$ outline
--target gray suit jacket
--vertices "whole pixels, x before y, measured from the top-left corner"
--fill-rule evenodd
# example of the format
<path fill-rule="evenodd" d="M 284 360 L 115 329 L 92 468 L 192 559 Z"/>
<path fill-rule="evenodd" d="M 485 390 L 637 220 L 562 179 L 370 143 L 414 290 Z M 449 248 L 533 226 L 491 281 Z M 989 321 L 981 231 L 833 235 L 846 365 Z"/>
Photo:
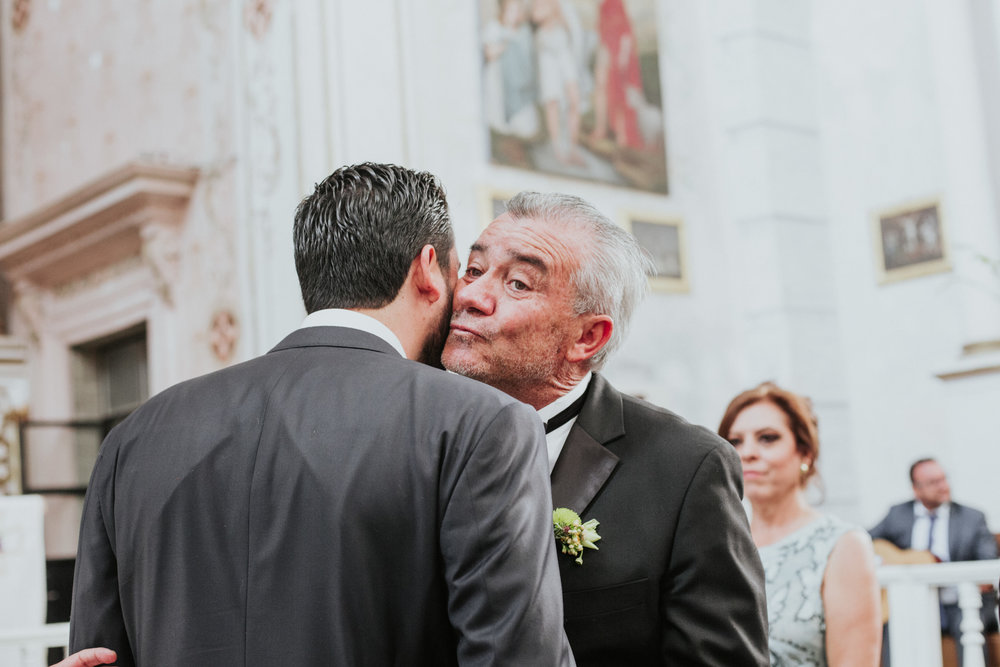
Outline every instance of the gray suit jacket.
<path fill-rule="evenodd" d="M 406 360 L 379 338 L 350 328 L 320 327 L 295 331 L 264 357 L 174 386 L 148 401 L 108 436 L 100 451 L 84 506 L 72 608 L 71 647 L 106 646 L 119 651 L 119 665 L 177 666 L 366 665 L 561 665 L 571 660 L 561 626 L 562 612 L 552 535 L 546 457 L 541 427 L 533 410 L 484 385 Z"/>
<path fill-rule="evenodd" d="M 949 530 L 949 548 L 951 561 L 987 560 L 997 558 L 997 544 L 993 534 L 989 531 L 984 515 L 981 511 L 953 502 L 950 505 L 948 524 Z M 885 539 L 902 549 L 910 549 L 913 526 L 915 521 L 914 500 L 892 506 L 885 518 L 868 532 L 873 539 Z"/>
<path fill-rule="evenodd" d="M 951 502 L 949 511 L 948 530 L 949 552 L 952 561 L 988 560 L 997 558 L 998 550 L 994 535 L 989 531 L 983 512 L 957 503 Z M 909 501 L 892 506 L 885 518 L 868 532 L 873 539 L 885 539 L 902 549 L 912 549 L 912 531 L 915 520 L 914 506 L 916 501 Z M 997 597 L 992 593 L 984 593 L 982 597 L 981 615 L 986 631 L 995 631 L 997 627 L 995 610 Z M 946 610 L 955 605 L 945 605 Z M 917 547 L 923 549 L 925 545 Z"/>
<path fill-rule="evenodd" d="M 580 413 L 550 476 L 554 506 L 576 510 L 584 520 L 598 519 L 599 551 L 585 550 L 582 566 L 563 553 L 558 557 L 565 598 L 566 631 L 580 667 L 714 665 L 740 667 L 769 665 L 763 569 L 740 500 L 742 489 L 741 465 L 732 446 L 707 429 L 690 424 L 676 414 L 620 393 L 596 373 Z"/>

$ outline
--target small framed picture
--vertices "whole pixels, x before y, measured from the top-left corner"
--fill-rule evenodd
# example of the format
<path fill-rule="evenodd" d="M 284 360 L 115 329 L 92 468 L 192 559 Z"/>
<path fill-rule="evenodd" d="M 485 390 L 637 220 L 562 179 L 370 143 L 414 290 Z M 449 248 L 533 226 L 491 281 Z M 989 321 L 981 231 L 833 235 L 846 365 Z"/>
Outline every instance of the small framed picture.
<path fill-rule="evenodd" d="M 480 192 L 479 203 L 480 213 L 480 228 L 484 229 L 494 220 L 506 211 L 506 203 L 518 192 L 511 190 L 484 188 L 483 187 Z"/>
<path fill-rule="evenodd" d="M 637 213 L 626 213 L 624 217 L 624 225 L 636 238 L 640 244 L 651 255 L 656 272 L 650 279 L 651 286 L 654 290 L 668 292 L 689 292 L 689 286 L 684 227 L 680 219 Z"/>
<path fill-rule="evenodd" d="M 940 202 L 936 200 L 921 200 L 876 213 L 873 217 L 873 232 L 876 255 L 876 266 L 880 284 L 951 270 L 951 266 L 946 235 L 941 212 Z"/>

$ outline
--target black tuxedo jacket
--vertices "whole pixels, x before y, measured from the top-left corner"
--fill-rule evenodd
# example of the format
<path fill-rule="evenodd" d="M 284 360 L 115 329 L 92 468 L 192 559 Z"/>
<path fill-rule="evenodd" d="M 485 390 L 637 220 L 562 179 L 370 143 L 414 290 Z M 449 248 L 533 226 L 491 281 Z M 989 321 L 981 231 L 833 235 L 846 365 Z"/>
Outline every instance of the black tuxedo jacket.
<path fill-rule="evenodd" d="M 741 464 L 731 445 L 704 428 L 690 424 L 677 415 L 616 391 L 605 379 L 595 374 L 578 418 L 551 473 L 553 506 L 574 509 L 584 521 L 598 519 L 599 550 L 585 550 L 582 566 L 564 554 L 557 556 L 563 586 L 566 631 L 579 666 L 723 665 L 733 667 L 769 665 L 763 569 L 740 500 L 742 492 Z"/>
<path fill-rule="evenodd" d="M 318 327 L 296 330 L 264 357 L 174 386 L 151 399 L 111 433 L 102 446 L 85 502 L 72 604 L 71 647 L 106 646 L 117 650 L 121 666 L 422 665 L 562 665 L 569 661 L 553 545 L 546 457 L 541 426 L 533 410 L 484 385 L 403 359 L 382 339 L 350 328 Z"/>

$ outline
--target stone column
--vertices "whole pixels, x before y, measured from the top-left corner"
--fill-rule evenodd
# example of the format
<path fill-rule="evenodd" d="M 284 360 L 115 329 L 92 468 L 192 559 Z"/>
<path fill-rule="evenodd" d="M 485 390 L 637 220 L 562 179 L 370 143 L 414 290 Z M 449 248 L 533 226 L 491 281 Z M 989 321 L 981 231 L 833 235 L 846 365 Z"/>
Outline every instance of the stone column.
<path fill-rule="evenodd" d="M 718 27 L 715 52 L 720 89 L 721 122 L 720 156 L 725 172 L 722 185 L 734 289 L 745 387 L 768 379 L 811 398 L 819 420 L 823 445 L 819 468 L 826 487 L 826 508 L 849 519 L 858 512 L 849 433 L 849 417 L 839 333 L 831 240 L 832 226 L 825 202 L 819 121 L 814 100 L 815 65 L 812 49 L 811 3 L 798 0 L 714 0 L 712 20 Z"/>

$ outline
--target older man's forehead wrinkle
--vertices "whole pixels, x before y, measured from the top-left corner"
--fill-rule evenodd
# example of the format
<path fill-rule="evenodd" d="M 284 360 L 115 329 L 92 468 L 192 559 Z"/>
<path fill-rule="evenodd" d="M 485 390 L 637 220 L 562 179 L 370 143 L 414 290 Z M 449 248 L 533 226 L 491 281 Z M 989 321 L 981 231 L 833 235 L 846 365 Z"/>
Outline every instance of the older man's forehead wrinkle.
<path fill-rule="evenodd" d="M 524 263 L 532 266 L 545 274 L 549 268 L 547 263 L 541 258 L 535 255 L 531 255 L 523 253 L 513 252 L 515 253 L 510 253 L 516 262 Z"/>

